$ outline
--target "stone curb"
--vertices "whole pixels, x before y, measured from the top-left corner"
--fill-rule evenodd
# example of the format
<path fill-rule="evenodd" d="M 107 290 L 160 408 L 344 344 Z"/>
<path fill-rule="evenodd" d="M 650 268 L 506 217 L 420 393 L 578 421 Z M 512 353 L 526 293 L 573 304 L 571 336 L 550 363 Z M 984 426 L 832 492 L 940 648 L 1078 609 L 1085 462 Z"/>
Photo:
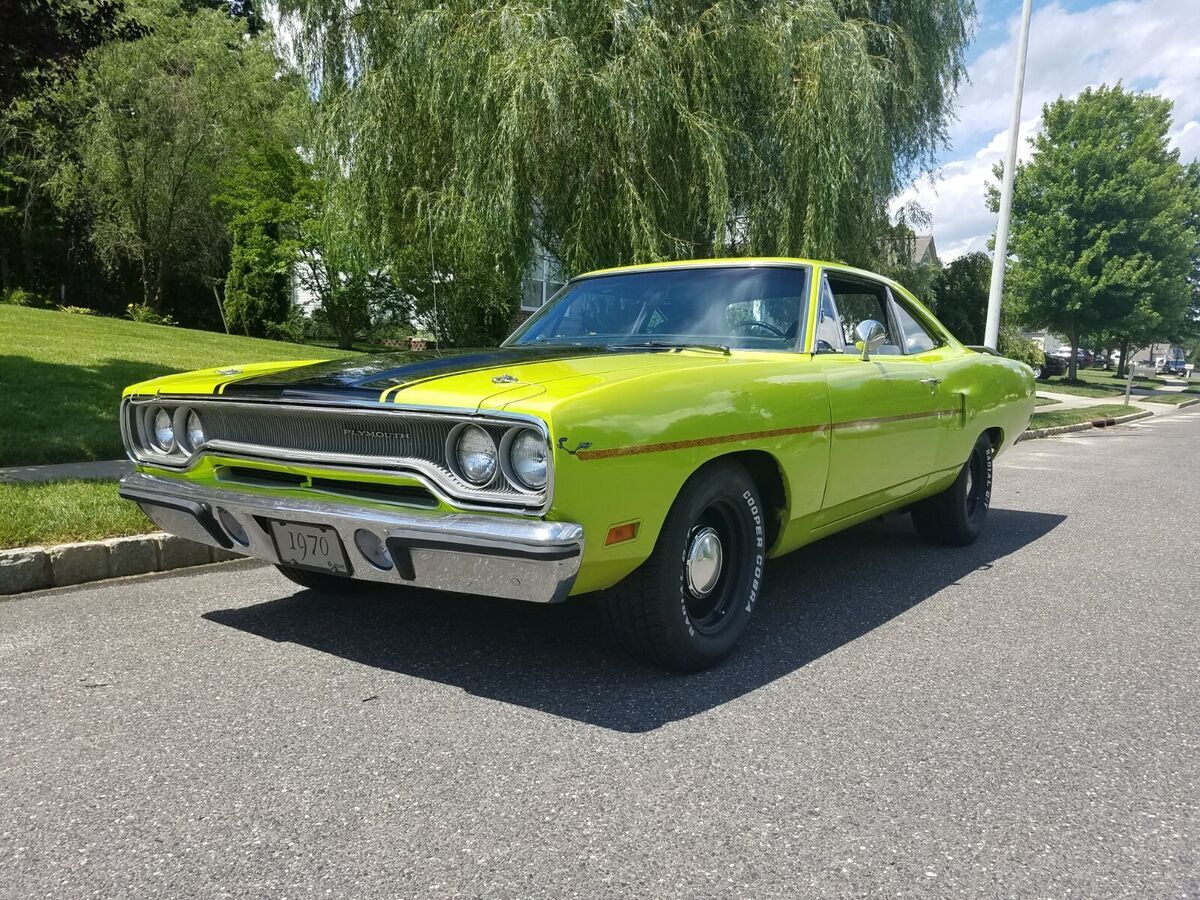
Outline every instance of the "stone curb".
<path fill-rule="evenodd" d="M 245 559 L 243 555 L 187 540 L 165 532 L 43 547 L 39 546 L 0 550 L 0 596 L 112 578 L 144 574 L 231 560 Z"/>
<path fill-rule="evenodd" d="M 1200 397 L 1195 399 L 1187 400 L 1181 403 L 1176 404 L 1175 408 L 1177 409 L 1189 407 L 1200 403 Z"/>
<path fill-rule="evenodd" d="M 1153 411 L 1146 410 L 1115 418 L 1100 419 L 1076 424 L 1037 429 L 1026 430 L 1016 439 L 1018 443 L 1027 440 L 1045 438 L 1070 433 L 1090 430 L 1096 427 L 1104 427 L 1121 424 L 1155 415 Z"/>

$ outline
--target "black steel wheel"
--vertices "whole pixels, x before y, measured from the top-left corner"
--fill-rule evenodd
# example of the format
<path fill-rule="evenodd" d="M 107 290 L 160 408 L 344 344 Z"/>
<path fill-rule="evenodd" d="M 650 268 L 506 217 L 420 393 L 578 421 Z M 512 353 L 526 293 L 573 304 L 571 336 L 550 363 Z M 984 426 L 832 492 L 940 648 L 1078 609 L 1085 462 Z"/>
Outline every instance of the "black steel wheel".
<path fill-rule="evenodd" d="M 993 445 L 988 435 L 981 435 L 977 440 L 967 461 L 952 485 L 940 493 L 917 503 L 911 509 L 912 521 L 917 532 L 923 539 L 937 543 L 962 546 L 973 543 L 983 530 L 991 498 L 993 479 Z"/>
<path fill-rule="evenodd" d="M 729 654 L 746 629 L 761 591 L 766 546 L 763 510 L 756 486 L 744 468 L 732 462 L 717 462 L 698 471 L 684 486 L 666 518 L 651 555 L 641 567 L 602 598 L 602 610 L 611 629 L 630 653 L 655 665 L 679 671 L 695 671 L 709 667 Z"/>

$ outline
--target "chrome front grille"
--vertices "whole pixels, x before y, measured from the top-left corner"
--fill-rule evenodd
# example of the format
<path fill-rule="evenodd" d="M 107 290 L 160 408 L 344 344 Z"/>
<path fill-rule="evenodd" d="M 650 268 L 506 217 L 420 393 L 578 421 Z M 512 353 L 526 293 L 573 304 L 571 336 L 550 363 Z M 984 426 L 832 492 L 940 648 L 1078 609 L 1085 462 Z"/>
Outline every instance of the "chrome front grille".
<path fill-rule="evenodd" d="M 516 418 L 431 413 L 383 407 L 316 406 L 305 404 L 163 397 L 139 398 L 126 403 L 123 421 L 127 444 L 136 460 L 156 465 L 187 469 L 208 454 L 300 464 L 308 463 L 370 471 L 394 471 L 412 475 L 459 505 L 540 508 L 547 504 L 548 490 L 536 492 L 509 481 L 500 465 L 490 483 L 476 487 L 460 477 L 448 456 L 447 441 L 455 427 L 466 421 L 485 429 L 499 448 L 506 432 L 515 427 L 534 427 L 541 431 L 539 424 Z M 149 440 L 143 411 L 162 406 L 174 412 L 178 433 L 186 418 L 177 410 L 195 410 L 202 421 L 206 437 L 202 446 L 194 450 L 181 446 L 166 455 Z"/>
<path fill-rule="evenodd" d="M 445 456 L 446 439 L 456 422 L 369 411 L 322 411 L 276 407 L 223 406 L 219 403 L 211 403 L 200 409 L 210 447 L 226 443 L 267 448 L 284 448 L 293 452 L 331 453 L 343 456 L 382 461 L 409 458 L 423 459 L 447 468 Z"/>

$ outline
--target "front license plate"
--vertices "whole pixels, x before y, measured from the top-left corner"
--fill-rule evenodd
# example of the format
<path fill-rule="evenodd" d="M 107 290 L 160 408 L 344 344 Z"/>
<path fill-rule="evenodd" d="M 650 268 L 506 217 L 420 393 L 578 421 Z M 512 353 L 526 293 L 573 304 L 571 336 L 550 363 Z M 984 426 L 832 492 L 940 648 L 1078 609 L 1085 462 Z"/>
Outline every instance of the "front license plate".
<path fill-rule="evenodd" d="M 350 568 L 340 539 L 335 529 L 327 526 L 271 521 L 272 533 L 281 562 L 292 565 L 344 575 L 350 574 Z"/>

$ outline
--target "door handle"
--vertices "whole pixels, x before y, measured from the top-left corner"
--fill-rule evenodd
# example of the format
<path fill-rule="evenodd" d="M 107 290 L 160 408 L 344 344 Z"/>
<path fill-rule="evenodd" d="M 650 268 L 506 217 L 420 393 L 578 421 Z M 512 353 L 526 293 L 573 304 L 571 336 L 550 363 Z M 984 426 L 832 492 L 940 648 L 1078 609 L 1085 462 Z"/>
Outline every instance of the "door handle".
<path fill-rule="evenodd" d="M 934 387 L 942 383 L 942 379 L 932 377 L 919 379 L 921 383 Z"/>

